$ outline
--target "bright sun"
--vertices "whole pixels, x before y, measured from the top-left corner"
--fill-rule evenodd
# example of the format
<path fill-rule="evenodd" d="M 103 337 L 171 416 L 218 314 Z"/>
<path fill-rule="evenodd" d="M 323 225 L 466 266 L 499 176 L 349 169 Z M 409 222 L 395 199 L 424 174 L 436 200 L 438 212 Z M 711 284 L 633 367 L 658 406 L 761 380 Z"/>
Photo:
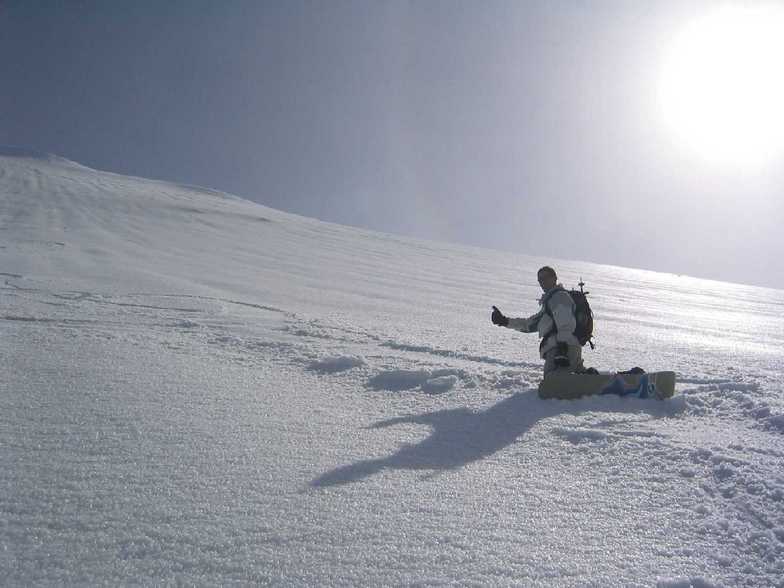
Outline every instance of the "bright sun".
<path fill-rule="evenodd" d="M 664 61 L 659 88 L 659 106 L 666 123 L 673 131 L 679 143 L 707 161 L 726 165 L 755 166 L 763 165 L 784 154 L 784 6 L 749 2 L 740 4 L 727 5 L 713 13 L 690 24 L 677 36 Z"/>

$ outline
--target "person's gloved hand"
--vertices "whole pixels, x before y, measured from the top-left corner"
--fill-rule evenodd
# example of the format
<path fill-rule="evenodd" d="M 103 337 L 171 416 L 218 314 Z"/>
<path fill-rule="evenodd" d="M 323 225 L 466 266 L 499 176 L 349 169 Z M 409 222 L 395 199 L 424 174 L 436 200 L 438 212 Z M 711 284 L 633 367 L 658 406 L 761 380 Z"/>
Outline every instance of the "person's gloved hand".
<path fill-rule="evenodd" d="M 497 307 L 493 306 L 493 311 L 491 316 L 491 320 L 495 325 L 500 326 L 507 326 L 509 322 L 509 319 L 501 313 L 501 312 Z"/>
<path fill-rule="evenodd" d="M 557 343 L 556 351 L 554 359 L 554 364 L 558 367 L 569 367 L 568 344 L 563 342 Z"/>

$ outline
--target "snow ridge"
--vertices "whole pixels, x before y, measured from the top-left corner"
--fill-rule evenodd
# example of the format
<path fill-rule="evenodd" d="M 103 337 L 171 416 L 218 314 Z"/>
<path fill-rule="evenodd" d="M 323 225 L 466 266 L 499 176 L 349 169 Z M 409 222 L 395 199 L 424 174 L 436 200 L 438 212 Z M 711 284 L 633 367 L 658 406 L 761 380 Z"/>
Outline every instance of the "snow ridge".
<path fill-rule="evenodd" d="M 71 167 L 77 169 L 90 170 L 92 169 L 60 156 L 22 147 L 0 144 L 0 157 L 36 160 L 46 164 Z"/>

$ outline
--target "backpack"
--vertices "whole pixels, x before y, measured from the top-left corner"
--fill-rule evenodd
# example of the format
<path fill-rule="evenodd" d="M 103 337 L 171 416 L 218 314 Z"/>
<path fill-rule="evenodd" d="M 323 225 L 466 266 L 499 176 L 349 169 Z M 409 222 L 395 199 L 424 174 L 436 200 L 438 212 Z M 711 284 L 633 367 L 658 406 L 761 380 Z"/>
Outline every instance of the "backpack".
<path fill-rule="evenodd" d="M 595 345 L 592 339 L 593 335 L 593 314 L 586 296 L 590 293 L 583 290 L 584 282 L 579 281 L 580 290 L 565 290 L 571 297 L 575 305 L 575 311 L 576 327 L 574 331 L 575 336 L 581 345 L 590 344 L 591 349 L 595 349 Z M 547 305 L 547 301 L 545 301 L 545 312 L 552 318 L 552 314 Z"/>

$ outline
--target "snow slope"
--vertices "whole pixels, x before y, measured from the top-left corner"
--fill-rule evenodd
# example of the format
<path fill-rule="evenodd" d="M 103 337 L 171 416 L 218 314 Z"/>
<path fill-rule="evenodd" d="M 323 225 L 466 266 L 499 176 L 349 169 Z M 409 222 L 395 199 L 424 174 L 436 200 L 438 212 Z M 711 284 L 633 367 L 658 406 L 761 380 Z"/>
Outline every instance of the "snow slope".
<path fill-rule="evenodd" d="M 289 215 L 218 192 L 96 171 L 59 158 L 5 148 L 0 153 L 0 358 L 5 369 L 0 391 L 0 569 L 8 585 L 163 583 L 329 585 L 445 584 L 552 586 L 784 586 L 784 292 L 621 268 L 536 258 L 395 237 Z M 602 368 L 675 369 L 679 374 L 678 394 L 665 402 L 601 397 L 574 401 L 538 400 L 535 390 L 541 367 L 535 338 L 490 325 L 490 304 L 516 317 L 536 310 L 536 268 L 554 264 L 566 286 L 585 280 L 595 309 L 597 351 L 586 351 L 586 364 Z"/>

